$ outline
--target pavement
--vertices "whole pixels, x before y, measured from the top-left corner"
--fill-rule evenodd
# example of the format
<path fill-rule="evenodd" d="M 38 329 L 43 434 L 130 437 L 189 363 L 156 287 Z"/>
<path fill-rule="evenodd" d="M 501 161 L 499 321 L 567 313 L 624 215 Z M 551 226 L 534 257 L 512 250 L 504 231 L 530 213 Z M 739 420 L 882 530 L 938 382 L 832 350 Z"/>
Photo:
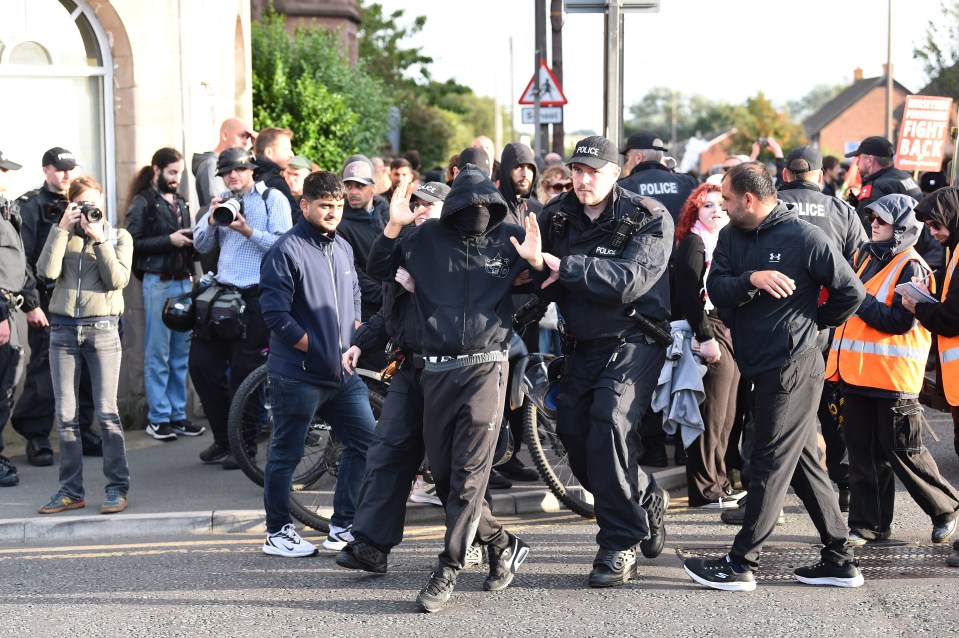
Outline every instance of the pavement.
<path fill-rule="evenodd" d="M 131 480 L 128 509 L 121 514 L 101 515 L 99 511 L 106 483 L 100 458 L 84 456 L 84 482 L 87 507 L 44 516 L 36 511 L 57 492 L 59 455 L 55 453 L 54 464 L 48 467 L 35 467 L 26 462 L 25 441 L 9 427 L 3 431 L 6 447 L 3 452 L 17 465 L 20 482 L 18 486 L 0 488 L 0 543 L 29 543 L 62 539 L 130 539 L 150 536 L 193 535 L 235 533 L 265 533 L 262 489 L 238 470 L 226 471 L 219 465 L 204 465 L 197 459 L 200 452 L 213 442 L 209 431 L 198 437 L 180 437 L 174 442 L 155 441 L 140 429 L 125 432 Z M 517 483 L 509 490 L 493 490 L 493 513 L 501 516 L 562 511 L 559 502 L 541 482 Z M 686 483 L 684 467 L 670 466 L 665 468 L 650 468 L 660 486 L 673 492 L 683 492 Z M 443 522 L 443 509 L 436 506 L 409 502 L 406 522 Z M 532 466 L 524 446 L 519 457 Z"/>

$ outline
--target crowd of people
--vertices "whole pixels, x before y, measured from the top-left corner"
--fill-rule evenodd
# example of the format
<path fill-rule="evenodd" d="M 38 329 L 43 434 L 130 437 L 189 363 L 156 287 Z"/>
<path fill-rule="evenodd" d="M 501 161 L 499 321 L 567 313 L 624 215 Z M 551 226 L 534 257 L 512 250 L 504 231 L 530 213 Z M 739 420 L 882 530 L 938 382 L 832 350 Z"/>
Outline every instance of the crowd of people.
<path fill-rule="evenodd" d="M 492 516 L 489 491 L 539 476 L 516 457 L 493 469 L 494 447 L 504 418 L 519 446 L 524 420 L 508 401 L 514 312 L 534 301 L 551 319 L 530 322 L 519 335 L 528 349 L 560 355 L 555 427 L 576 478 L 595 498 L 597 552 L 587 577 L 590 587 L 622 586 L 663 549 L 669 495 L 643 467 L 666 465 L 666 431 L 674 431 L 677 461 L 686 465 L 689 507 L 719 509 L 723 521 L 741 526 L 731 549 L 722 559 L 688 558 L 683 568 L 696 583 L 721 590 L 752 591 L 763 545 L 780 521 L 788 488 L 800 497 L 820 536 L 822 560 L 794 572 L 802 583 L 850 587 L 864 584 L 852 548 L 890 539 L 897 477 L 931 520 L 933 544 L 951 540 L 959 520 L 959 492 L 943 477 L 922 441 L 924 381 L 934 341 L 940 387 L 952 408 L 959 454 L 959 322 L 955 245 L 959 240 L 959 189 L 924 177 L 929 193 L 893 164 L 894 146 L 881 136 L 868 137 L 849 155 L 862 183 L 844 189 L 841 160 L 804 145 L 785 153 L 772 137 L 756 142 L 751 156 L 732 156 L 703 180 L 675 171 L 662 138 L 652 131 L 637 131 L 621 147 L 599 135 L 577 141 L 568 160 L 511 142 L 498 153 L 484 135 L 440 167 L 425 171 L 415 150 L 387 160 L 354 155 L 327 171 L 293 151 L 293 130 L 251 127 L 235 117 L 223 122 L 215 149 L 192 157 L 192 179 L 184 179 L 186 160 L 175 148 L 158 149 L 132 182 L 122 228 L 110 225 L 101 188 L 63 147 L 43 155 L 44 184 L 3 207 L 0 296 L 0 428 L 8 418 L 27 441 L 28 463 L 53 465 L 52 424 L 60 441 L 59 487 L 39 513 L 85 508 L 82 455 L 102 456 L 107 483 L 102 514 L 126 510 L 130 480 L 117 401 L 125 288 L 133 276 L 141 281 L 145 327 L 143 378 L 147 404 L 145 434 L 165 443 L 207 431 L 187 418 L 187 376 L 199 397 L 213 439 L 199 461 L 237 469 L 226 435 L 231 397 L 251 372 L 266 363 L 274 427 L 264 472 L 265 553 L 286 557 L 312 556 L 318 548 L 298 534 L 288 513 L 291 481 L 315 413 L 332 425 L 344 447 L 325 546 L 344 567 L 383 574 L 402 535 L 407 498 L 445 507 L 447 530 L 435 569 L 416 600 L 423 611 L 439 611 L 449 602 L 460 571 L 485 559 L 490 570 L 484 589 L 508 588 L 532 548 Z M 357 367 L 380 370 L 391 363 L 395 368 L 378 424 Z M 196 321 L 185 328 L 167 321 L 167 309 L 181 302 L 193 307 Z M 31 356 L 25 363 L 13 316 L 25 312 Z M 0 486 L 18 485 L 17 467 L 0 454 Z M 763 147 L 777 157 L 771 168 L 754 161 Z M 25 366 L 25 387 L 15 408 L 12 395 Z M 817 443 L 820 429 L 827 448 L 823 468 Z M 22 167 L 0 155 L 2 173 Z M 433 484 L 419 473 L 425 452 Z M 201 208 L 190 214 L 188 183 Z"/>

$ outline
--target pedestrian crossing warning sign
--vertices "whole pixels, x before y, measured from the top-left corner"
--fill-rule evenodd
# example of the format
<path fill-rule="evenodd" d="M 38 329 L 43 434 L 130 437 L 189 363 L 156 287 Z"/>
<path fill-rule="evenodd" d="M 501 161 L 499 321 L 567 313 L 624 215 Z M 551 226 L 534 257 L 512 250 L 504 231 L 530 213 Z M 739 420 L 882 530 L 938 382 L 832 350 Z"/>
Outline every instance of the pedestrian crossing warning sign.
<path fill-rule="evenodd" d="M 564 106 L 568 102 L 557 79 L 544 60 L 542 59 L 537 73 L 532 77 L 518 102 L 522 105 L 534 105 L 538 87 L 541 106 Z"/>

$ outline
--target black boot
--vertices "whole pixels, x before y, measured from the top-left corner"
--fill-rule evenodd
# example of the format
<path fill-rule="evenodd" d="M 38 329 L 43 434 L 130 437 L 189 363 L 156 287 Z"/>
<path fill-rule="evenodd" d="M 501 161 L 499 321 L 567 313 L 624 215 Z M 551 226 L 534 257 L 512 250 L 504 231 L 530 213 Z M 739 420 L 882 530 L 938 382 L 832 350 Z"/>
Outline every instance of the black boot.
<path fill-rule="evenodd" d="M 440 563 L 432 574 L 430 580 L 417 597 L 417 602 L 423 611 L 430 613 L 442 610 L 450 599 L 456 584 L 457 570 L 449 566 Z"/>

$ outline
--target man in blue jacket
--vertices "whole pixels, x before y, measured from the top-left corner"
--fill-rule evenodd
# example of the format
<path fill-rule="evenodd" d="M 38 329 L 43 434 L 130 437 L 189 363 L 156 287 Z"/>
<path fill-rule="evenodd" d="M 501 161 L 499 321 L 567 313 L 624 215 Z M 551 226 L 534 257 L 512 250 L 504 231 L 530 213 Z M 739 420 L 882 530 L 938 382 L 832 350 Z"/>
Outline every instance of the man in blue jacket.
<path fill-rule="evenodd" d="M 262 261 L 260 283 L 262 315 L 272 334 L 268 364 L 274 419 L 272 439 L 264 480 L 264 504 L 268 536 L 262 548 L 266 554 L 288 557 L 310 556 L 317 549 L 297 534 L 290 517 L 289 496 L 294 469 L 302 458 L 307 430 L 315 414 L 332 424 L 335 433 L 344 446 L 334 499 L 329 535 L 323 547 L 340 551 L 352 537 L 349 530 L 355 510 L 357 495 L 365 469 L 365 457 L 375 426 L 366 386 L 358 375 L 346 375 L 341 367 L 341 355 L 348 349 L 354 329 L 359 325 L 361 296 L 350 245 L 335 233 L 343 214 L 344 185 L 334 173 L 316 172 L 306 177 L 300 207 L 303 214 L 296 226 L 275 242 Z"/>

